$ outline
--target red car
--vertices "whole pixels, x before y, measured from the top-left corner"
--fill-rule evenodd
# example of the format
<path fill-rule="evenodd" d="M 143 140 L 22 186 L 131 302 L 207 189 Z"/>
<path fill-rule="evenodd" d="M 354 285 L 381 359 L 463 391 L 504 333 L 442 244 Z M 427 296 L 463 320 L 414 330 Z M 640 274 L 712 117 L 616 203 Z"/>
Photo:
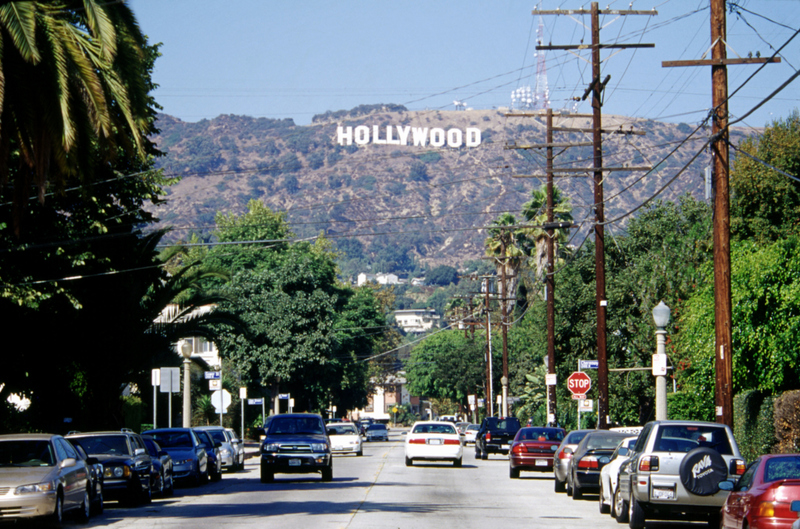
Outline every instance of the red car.
<path fill-rule="evenodd" d="M 565 430 L 561 428 L 537 427 L 525 427 L 518 430 L 510 446 L 509 457 L 510 466 L 509 471 L 510 478 L 514 479 L 519 478 L 520 470 L 545 472 L 553 470 L 553 461 L 555 453 L 566 434 Z"/>
<path fill-rule="evenodd" d="M 746 527 L 753 529 L 765 528 L 776 529 L 789 529 L 798 518 L 798 513 L 791 510 L 792 501 L 800 499 L 800 454 L 773 454 L 759 457 L 748 468 L 736 484 L 730 487 L 730 482 L 720 483 L 720 488 L 732 488 L 721 510 L 722 529 L 740 529 Z"/>

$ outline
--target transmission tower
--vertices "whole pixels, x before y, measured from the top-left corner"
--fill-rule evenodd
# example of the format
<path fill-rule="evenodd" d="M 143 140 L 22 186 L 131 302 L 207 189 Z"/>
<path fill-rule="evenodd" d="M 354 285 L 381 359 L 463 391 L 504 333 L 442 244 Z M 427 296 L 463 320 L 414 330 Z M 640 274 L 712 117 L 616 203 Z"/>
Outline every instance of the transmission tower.
<path fill-rule="evenodd" d="M 533 107 L 536 109 L 546 109 L 550 108 L 549 90 L 547 78 L 545 51 L 537 49 L 535 56 L 537 65 L 536 74 L 536 78 L 533 101 Z M 544 27 L 542 18 L 540 15 L 537 33 L 537 42 L 538 46 L 543 46 L 543 37 Z"/>

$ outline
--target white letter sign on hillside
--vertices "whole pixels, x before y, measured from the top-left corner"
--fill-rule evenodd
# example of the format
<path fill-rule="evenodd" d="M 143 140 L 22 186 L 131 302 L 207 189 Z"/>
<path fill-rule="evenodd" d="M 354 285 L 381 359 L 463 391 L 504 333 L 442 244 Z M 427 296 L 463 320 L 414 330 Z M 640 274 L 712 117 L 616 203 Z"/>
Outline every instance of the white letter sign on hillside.
<path fill-rule="evenodd" d="M 337 144 L 344 146 L 348 146 L 354 143 L 358 145 L 366 145 L 371 143 L 377 145 L 409 145 L 409 139 L 413 146 L 426 147 L 424 146 L 459 148 L 463 146 L 470 147 L 478 147 L 481 143 L 481 130 L 477 128 L 467 128 L 463 130 L 456 128 L 445 129 L 441 128 L 425 128 L 406 126 L 397 126 L 389 125 L 382 127 L 375 125 L 371 127 L 361 125 L 354 128 L 350 126 L 337 126 Z"/>

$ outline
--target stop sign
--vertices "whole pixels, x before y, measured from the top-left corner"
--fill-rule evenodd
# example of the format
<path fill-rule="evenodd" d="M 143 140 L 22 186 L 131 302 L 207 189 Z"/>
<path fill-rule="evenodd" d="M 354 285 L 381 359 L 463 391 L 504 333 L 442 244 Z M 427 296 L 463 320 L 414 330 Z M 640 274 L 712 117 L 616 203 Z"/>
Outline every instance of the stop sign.
<path fill-rule="evenodd" d="M 591 379 L 585 372 L 573 372 L 567 379 L 567 385 L 570 392 L 574 395 L 585 395 L 591 387 Z"/>

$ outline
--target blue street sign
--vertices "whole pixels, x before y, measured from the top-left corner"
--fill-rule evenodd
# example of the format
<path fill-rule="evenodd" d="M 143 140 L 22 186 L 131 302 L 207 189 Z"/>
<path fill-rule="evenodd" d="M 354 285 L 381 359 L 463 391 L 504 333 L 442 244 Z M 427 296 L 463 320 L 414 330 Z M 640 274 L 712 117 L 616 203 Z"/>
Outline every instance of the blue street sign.
<path fill-rule="evenodd" d="M 583 370 L 584 369 L 598 369 L 600 363 L 596 360 L 579 360 L 579 369 Z"/>
<path fill-rule="evenodd" d="M 221 373 L 218 371 L 206 371 L 204 372 L 205 376 L 205 380 L 218 380 L 221 378 L 220 375 Z"/>
<path fill-rule="evenodd" d="M 248 404 L 251 405 L 262 405 L 263 403 L 263 398 L 255 398 L 253 399 L 247 399 Z"/>

